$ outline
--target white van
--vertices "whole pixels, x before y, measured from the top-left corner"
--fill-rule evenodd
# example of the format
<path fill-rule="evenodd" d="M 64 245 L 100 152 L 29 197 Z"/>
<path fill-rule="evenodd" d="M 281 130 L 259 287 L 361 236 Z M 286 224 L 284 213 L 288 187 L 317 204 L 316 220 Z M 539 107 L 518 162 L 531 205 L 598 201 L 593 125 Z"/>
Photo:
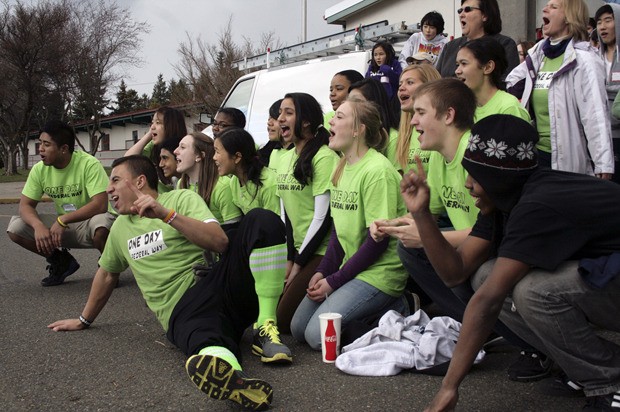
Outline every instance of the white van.
<path fill-rule="evenodd" d="M 252 135 L 256 143 L 261 146 L 268 141 L 267 129 L 268 111 L 271 105 L 277 100 L 283 98 L 286 93 L 295 92 L 305 92 L 315 97 L 322 107 L 324 114 L 333 110 L 329 98 L 329 89 L 332 78 L 336 73 L 345 70 L 353 69 L 365 75 L 370 57 L 370 51 L 360 51 L 302 61 L 261 70 L 243 76 L 237 80 L 222 103 L 222 107 L 232 107 L 242 110 L 246 116 L 246 128 Z"/>

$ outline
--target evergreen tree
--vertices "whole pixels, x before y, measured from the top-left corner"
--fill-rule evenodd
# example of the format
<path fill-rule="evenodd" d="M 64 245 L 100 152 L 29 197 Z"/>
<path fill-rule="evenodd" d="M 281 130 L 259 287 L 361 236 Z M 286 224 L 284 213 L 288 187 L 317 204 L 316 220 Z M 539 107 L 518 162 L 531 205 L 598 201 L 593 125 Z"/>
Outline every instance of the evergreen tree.
<path fill-rule="evenodd" d="M 153 88 L 153 90 L 150 103 L 150 107 L 159 107 L 164 106 L 170 104 L 170 90 L 167 86 L 162 74 L 160 73 L 157 78 L 157 80 Z"/>
<path fill-rule="evenodd" d="M 169 81 L 170 99 L 170 104 L 182 104 L 190 102 L 194 99 L 190 88 L 185 80 L 181 79 L 178 82 L 173 79 Z"/>
<path fill-rule="evenodd" d="M 131 112 L 149 107 L 145 106 L 137 91 L 133 89 L 127 89 L 126 83 L 122 79 L 118 90 L 116 94 L 116 101 L 113 103 L 117 106 L 112 109 L 112 114 L 118 114 Z"/>

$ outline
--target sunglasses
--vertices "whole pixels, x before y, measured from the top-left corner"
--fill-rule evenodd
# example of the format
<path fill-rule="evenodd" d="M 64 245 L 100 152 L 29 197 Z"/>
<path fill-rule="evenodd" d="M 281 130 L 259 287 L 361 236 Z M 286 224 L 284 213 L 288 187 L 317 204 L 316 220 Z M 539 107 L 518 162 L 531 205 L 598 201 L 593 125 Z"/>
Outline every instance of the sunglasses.
<path fill-rule="evenodd" d="M 467 6 L 463 8 L 459 8 L 457 11 L 457 15 L 458 14 L 464 13 L 462 12 L 468 13 L 472 12 L 474 10 L 481 10 L 481 8 L 477 7 L 469 6 Z"/>
<path fill-rule="evenodd" d="M 215 121 L 212 123 L 212 127 L 222 128 L 226 128 L 231 126 L 230 124 L 223 122 L 219 122 Z"/>

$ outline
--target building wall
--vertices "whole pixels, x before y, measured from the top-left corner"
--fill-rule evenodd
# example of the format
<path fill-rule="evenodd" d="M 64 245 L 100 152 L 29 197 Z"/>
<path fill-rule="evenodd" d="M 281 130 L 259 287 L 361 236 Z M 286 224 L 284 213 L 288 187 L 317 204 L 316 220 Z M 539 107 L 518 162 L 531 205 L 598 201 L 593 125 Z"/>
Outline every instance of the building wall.
<path fill-rule="evenodd" d="M 123 156 L 126 150 L 133 145 L 133 141 L 134 131 L 138 140 L 145 135 L 149 130 L 150 124 L 146 124 L 126 123 L 125 126 L 114 126 L 110 128 L 103 128 L 102 131 L 110 135 L 109 140 L 109 150 L 101 150 L 101 144 L 96 156 L 101 161 L 104 166 L 110 166 L 114 159 Z M 29 155 L 29 165 L 30 167 L 40 160 L 40 158 L 36 149 L 38 141 L 39 140 L 35 139 L 30 141 L 28 145 Z M 86 151 L 91 151 L 88 133 L 79 131 L 76 136 Z M 199 122 L 198 116 L 186 118 L 186 123 L 188 131 L 194 131 L 194 124 Z M 82 150 L 76 141 L 75 150 Z"/>
<path fill-rule="evenodd" d="M 460 23 L 456 11 L 460 6 L 461 0 L 384 0 L 346 18 L 346 29 L 353 29 L 360 24 L 364 25 L 386 20 L 391 24 L 403 21 L 410 26 L 420 22 L 421 18 L 428 12 L 434 10 L 442 14 L 445 21 L 445 32 L 448 36 L 461 37 Z M 525 39 L 536 40 L 536 28 L 542 25 L 542 10 L 548 0 L 498 0 L 502 17 L 503 34 L 516 40 Z M 601 5 L 606 3 L 602 0 L 584 0 L 588 6 L 591 17 Z"/>

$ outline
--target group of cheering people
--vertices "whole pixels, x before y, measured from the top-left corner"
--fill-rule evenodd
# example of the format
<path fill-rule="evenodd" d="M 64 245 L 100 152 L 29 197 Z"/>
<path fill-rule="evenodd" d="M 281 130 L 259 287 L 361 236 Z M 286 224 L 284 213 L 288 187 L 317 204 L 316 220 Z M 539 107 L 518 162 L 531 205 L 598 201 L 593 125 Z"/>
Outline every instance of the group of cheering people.
<path fill-rule="evenodd" d="M 186 369 L 192 381 L 212 398 L 232 400 L 252 409 L 266 409 L 272 401 L 273 389 L 267 382 L 245 376 L 238 361 L 242 334 L 250 326 L 253 331 L 252 352 L 266 363 L 291 363 L 294 355 L 279 337 L 283 332 L 319 351 L 321 344 L 319 314 L 337 311 L 351 340 L 373 327 L 381 316 L 391 310 L 407 315 L 432 302 L 441 313 L 463 322 L 461 337 L 441 387 L 428 410 L 452 410 L 458 402 L 458 388 L 482 345 L 499 335 L 522 351 L 507 373 L 512 381 L 530 381 L 548 377 L 555 362 L 563 372 L 552 382 L 567 393 L 587 395 L 586 411 L 620 409 L 620 345 L 598 337 L 592 325 L 620 332 L 618 263 L 620 258 L 620 222 L 615 209 L 620 200 L 620 186 L 608 181 L 615 172 L 610 109 L 617 77 L 614 26 L 616 5 L 606 5 L 597 12 L 603 59 L 585 43 L 588 12 L 582 0 L 550 0 L 543 10 L 543 40 L 534 46 L 519 65 L 515 42 L 502 35 L 497 0 L 463 0 L 458 11 L 464 36 L 449 43 L 440 38 L 444 22 L 436 12 L 425 15 L 417 44 L 434 56 L 428 64 L 400 63 L 391 46 L 377 43 L 367 77 L 351 69 L 334 74 L 329 89 L 333 112 L 325 114 L 313 95 L 289 92 L 271 106 L 267 126 L 270 141 L 259 150 L 246 130 L 244 113 L 232 108 L 220 108 L 212 124 L 213 137 L 197 132 L 187 133 L 183 113 L 167 106 L 156 111 L 149 131 L 121 158 L 114 161 L 109 181 L 97 160 L 73 149 L 74 134 L 69 126 L 51 121 L 40 135 L 41 162 L 33 167 L 20 201 L 20 216 L 13 217 L 7 230 L 12 241 L 47 258 L 49 274 L 42 282 L 44 286 L 59 285 L 80 266 L 65 248 L 96 247 L 102 254 L 86 306 L 79 317 L 49 324 L 54 331 L 87 329 L 102 310 L 125 269 L 130 268 L 147 303 L 167 333 L 168 339 L 187 354 Z M 39 215 L 35 208 L 44 192 L 54 199 L 58 216 Z M 76 188 L 72 193 L 46 193 L 49 188 Z"/>

